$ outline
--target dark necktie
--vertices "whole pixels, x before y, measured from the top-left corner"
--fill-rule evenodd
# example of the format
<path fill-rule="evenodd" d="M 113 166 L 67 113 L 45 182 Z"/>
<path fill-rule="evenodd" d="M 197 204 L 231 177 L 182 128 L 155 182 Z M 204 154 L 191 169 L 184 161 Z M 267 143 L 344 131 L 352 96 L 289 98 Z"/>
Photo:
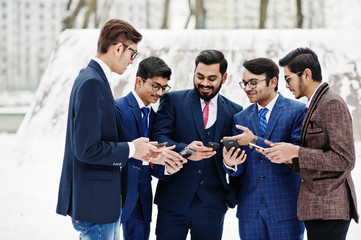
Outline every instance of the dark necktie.
<path fill-rule="evenodd" d="M 268 111 L 268 109 L 266 108 L 262 108 L 259 113 L 260 115 L 260 124 L 262 132 L 263 136 L 264 134 L 267 126 L 267 122 L 266 115 Z"/>
<path fill-rule="evenodd" d="M 203 114 L 204 128 L 206 129 L 207 124 L 209 116 L 209 105 L 211 101 L 204 101 L 206 105 L 203 110 Z"/>
<path fill-rule="evenodd" d="M 143 132 L 143 137 L 149 137 L 148 126 L 148 117 L 149 109 L 146 107 L 142 107 L 141 110 L 143 114 L 142 122 Z"/>

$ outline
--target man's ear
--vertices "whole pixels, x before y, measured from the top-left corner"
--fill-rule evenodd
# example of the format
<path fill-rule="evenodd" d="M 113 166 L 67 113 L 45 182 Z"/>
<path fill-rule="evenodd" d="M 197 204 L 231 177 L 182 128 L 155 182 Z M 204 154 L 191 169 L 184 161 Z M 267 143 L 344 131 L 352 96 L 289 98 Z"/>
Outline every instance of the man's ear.
<path fill-rule="evenodd" d="M 273 89 L 275 89 L 276 88 L 278 83 L 278 79 L 275 77 L 273 77 L 270 81 L 269 86 Z"/>
<path fill-rule="evenodd" d="M 120 43 L 115 44 L 117 45 L 111 45 L 114 46 L 113 51 L 114 54 L 117 55 L 118 55 L 123 52 L 123 48 L 124 48 L 123 44 L 119 42 Z"/>
<path fill-rule="evenodd" d="M 225 72 L 222 77 L 222 84 L 224 84 L 226 82 L 227 78 L 227 72 Z"/>
<path fill-rule="evenodd" d="M 313 81 L 312 71 L 308 68 L 307 67 L 304 71 L 305 77 L 305 81 L 311 81 L 309 80 Z"/>

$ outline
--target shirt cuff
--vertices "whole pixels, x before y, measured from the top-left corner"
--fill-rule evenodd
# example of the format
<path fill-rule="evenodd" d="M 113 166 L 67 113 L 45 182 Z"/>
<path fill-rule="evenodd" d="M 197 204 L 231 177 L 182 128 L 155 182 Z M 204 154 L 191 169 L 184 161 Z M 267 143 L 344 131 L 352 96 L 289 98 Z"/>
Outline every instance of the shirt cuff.
<path fill-rule="evenodd" d="M 129 150 L 129 154 L 128 158 L 132 158 L 134 156 L 135 152 L 135 146 L 133 142 L 128 142 Z"/>
<path fill-rule="evenodd" d="M 228 170 L 235 172 L 236 172 L 238 168 L 237 169 L 237 165 L 235 165 L 234 169 L 233 167 L 229 167 L 227 164 L 225 164 L 224 160 L 223 162 L 224 165 L 227 169 Z"/>

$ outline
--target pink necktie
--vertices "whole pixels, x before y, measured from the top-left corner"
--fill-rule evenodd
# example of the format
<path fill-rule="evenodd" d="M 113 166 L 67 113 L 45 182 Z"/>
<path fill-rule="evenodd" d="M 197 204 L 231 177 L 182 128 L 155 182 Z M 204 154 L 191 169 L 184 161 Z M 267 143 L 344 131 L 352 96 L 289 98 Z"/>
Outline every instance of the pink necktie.
<path fill-rule="evenodd" d="M 203 114 L 204 128 L 206 128 L 208 120 L 209 114 L 209 105 L 211 101 L 204 101 L 206 105 L 203 110 Z"/>

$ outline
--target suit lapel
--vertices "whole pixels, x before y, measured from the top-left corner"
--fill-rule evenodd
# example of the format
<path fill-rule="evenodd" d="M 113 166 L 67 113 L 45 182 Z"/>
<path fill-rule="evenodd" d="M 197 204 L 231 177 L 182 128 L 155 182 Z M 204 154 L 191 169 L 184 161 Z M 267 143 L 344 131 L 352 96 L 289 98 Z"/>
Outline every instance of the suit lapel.
<path fill-rule="evenodd" d="M 130 92 L 126 97 L 130 108 L 132 113 L 134 117 L 135 120 L 136 118 L 136 123 L 138 132 L 138 136 L 143 136 L 143 131 L 142 122 L 141 111 L 139 107 L 138 103 L 132 92 Z"/>
<path fill-rule="evenodd" d="M 279 96 L 273 108 L 268 122 L 267 127 L 265 131 L 264 138 L 268 139 L 269 137 L 272 133 L 277 124 L 278 121 L 283 112 L 284 102 L 284 98 L 280 93 Z"/>
<path fill-rule="evenodd" d="M 260 125 L 260 118 L 258 112 L 258 108 L 256 103 L 255 102 L 252 106 L 252 110 L 250 115 L 249 118 L 251 121 L 252 126 L 254 131 L 253 131 L 255 135 L 260 136 L 262 136 L 262 131 Z"/>
<path fill-rule="evenodd" d="M 328 83 L 320 83 L 323 85 L 319 87 L 314 95 L 309 107 L 306 111 L 302 126 L 301 137 L 302 135 L 302 143 L 306 142 L 305 141 L 306 132 L 309 122 L 310 124 L 310 119 L 318 103 L 325 93 L 329 90 L 329 86 Z"/>
<path fill-rule="evenodd" d="M 120 141 L 124 141 L 125 139 L 125 131 L 123 125 L 122 125 L 117 113 L 114 101 L 113 93 L 112 92 L 108 81 L 104 72 L 101 67 L 96 61 L 92 60 L 91 60 L 88 65 L 96 70 L 104 81 L 107 87 L 106 87 L 108 92 L 108 96 L 113 108 L 116 121 L 118 136 L 118 140 Z"/>
<path fill-rule="evenodd" d="M 202 141 L 205 142 L 205 133 L 203 123 L 203 116 L 201 108 L 200 99 L 197 94 L 195 89 L 193 89 L 190 93 L 191 107 L 193 118 L 198 133 Z"/>

